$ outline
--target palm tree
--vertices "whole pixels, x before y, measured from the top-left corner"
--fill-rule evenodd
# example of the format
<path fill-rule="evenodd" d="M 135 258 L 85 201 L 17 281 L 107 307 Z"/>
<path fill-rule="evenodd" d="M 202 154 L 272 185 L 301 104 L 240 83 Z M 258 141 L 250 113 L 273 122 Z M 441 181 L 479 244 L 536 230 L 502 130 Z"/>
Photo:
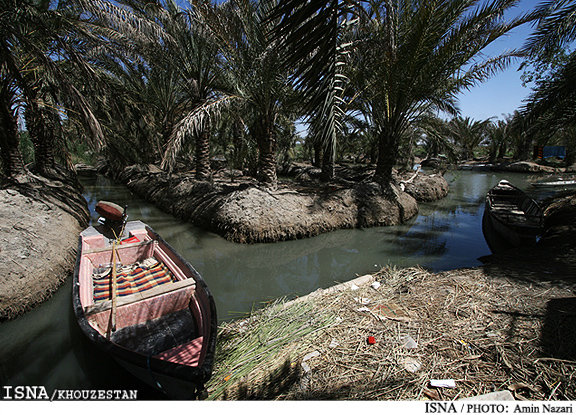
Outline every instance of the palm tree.
<path fill-rule="evenodd" d="M 420 136 L 425 152 L 424 159 L 436 158 L 441 154 L 446 155 L 448 159 L 454 162 L 457 162 L 459 158 L 458 150 L 450 136 L 450 129 L 449 121 L 439 117 L 435 113 L 431 113 L 422 117 L 418 125 L 418 130 L 421 132 Z"/>
<path fill-rule="evenodd" d="M 329 182 L 334 176 L 334 163 L 336 155 L 337 136 L 342 134 L 347 105 L 344 96 L 345 88 L 349 80 L 343 70 L 352 45 L 345 37 L 354 21 L 351 17 L 362 8 L 353 0 L 310 1 L 292 0 L 284 0 L 271 10 L 269 19 L 277 22 L 273 29 L 274 37 L 281 42 L 282 58 L 286 65 L 295 68 L 294 78 L 296 88 L 301 91 L 306 115 L 310 125 L 309 130 L 317 158 L 316 162 L 322 169 L 321 179 Z"/>
<path fill-rule="evenodd" d="M 538 83 L 535 90 L 531 95 L 522 112 L 523 118 L 532 131 L 536 130 L 549 136 L 553 136 L 560 130 L 572 131 L 576 123 L 576 52 L 571 52 L 563 63 Z M 568 0 L 542 1 L 535 13 L 539 19 L 535 31 L 526 44 L 524 50 L 532 61 L 546 64 L 553 61 L 556 56 L 564 53 L 563 47 L 576 39 L 576 3 Z"/>
<path fill-rule="evenodd" d="M 3 67 L 0 67 L 0 150 L 2 171 L 6 177 L 11 178 L 24 173 L 24 163 L 22 155 L 19 148 L 18 129 L 17 121 L 18 113 L 18 95 L 17 88 L 15 84 Z"/>
<path fill-rule="evenodd" d="M 3 111 L 2 118 L 5 127 L 2 142 L 3 151 L 10 154 L 3 159 L 4 170 L 8 175 L 21 170 L 21 164 L 14 148 L 18 138 L 14 137 L 17 113 L 14 106 L 14 95 L 20 96 L 18 100 L 26 115 L 27 122 L 35 147 L 36 168 L 38 172 L 50 175 L 54 173 L 54 150 L 58 149 L 60 121 L 60 112 L 73 113 L 86 125 L 97 142 L 102 140 L 102 131 L 85 98 L 71 81 L 69 74 L 70 67 L 90 80 L 91 72 L 81 54 L 79 39 L 95 36 L 83 24 L 77 2 L 71 1 L 60 2 L 47 0 L 3 0 L 0 18 L 0 71 L 3 91 L 1 95 Z"/>
<path fill-rule="evenodd" d="M 491 123 L 491 119 L 480 121 L 474 120 L 469 117 L 462 118 L 458 116 L 450 120 L 447 126 L 447 134 L 452 140 L 454 144 L 460 147 L 461 151 L 460 157 L 465 160 L 469 160 L 473 158 L 474 154 L 474 149 L 479 145 L 487 138 Z"/>
<path fill-rule="evenodd" d="M 168 34 L 172 40 L 168 45 L 168 54 L 171 58 L 171 63 L 176 71 L 179 90 L 183 100 L 183 115 L 173 130 L 164 156 L 162 165 L 171 168 L 175 159 L 175 155 L 189 136 L 193 136 L 195 140 L 195 177 L 199 180 L 206 180 L 211 177 L 210 154 L 210 139 L 211 129 L 221 108 L 230 100 L 230 96 L 224 96 L 219 92 L 223 87 L 220 71 L 221 67 L 218 55 L 219 51 L 216 42 L 207 27 L 202 14 L 197 10 L 211 5 L 197 3 L 198 7 L 185 10 L 180 10 L 174 2 L 168 1 L 168 20 L 165 25 Z"/>
<path fill-rule="evenodd" d="M 519 160 L 527 160 L 531 157 L 532 145 L 532 138 L 528 131 L 529 126 L 526 118 L 519 110 L 515 110 L 511 117 L 506 120 L 510 123 L 508 128 L 513 147 L 513 158 Z"/>
<path fill-rule="evenodd" d="M 497 160 L 502 160 L 504 157 L 509 146 L 512 142 L 511 127 L 510 119 L 505 120 L 497 120 L 491 123 L 487 128 L 487 134 L 490 145 L 489 156 L 489 160 L 491 163 Z"/>
<path fill-rule="evenodd" d="M 311 33 L 309 41 L 293 37 L 297 49 L 303 45 L 302 53 L 294 56 L 312 68 L 308 62 L 311 51 L 322 46 L 322 42 L 335 43 L 335 25 L 326 24 L 319 29 L 311 31 L 312 22 L 321 22 L 328 9 L 340 15 L 349 11 L 348 5 L 352 4 L 359 21 L 355 29 L 357 36 L 354 42 L 353 64 L 355 68 L 354 86 L 361 101 L 373 124 L 378 144 L 378 157 L 375 179 L 384 184 L 392 181 L 392 167 L 396 164 L 401 139 L 412 123 L 420 116 L 433 110 L 457 114 L 456 99 L 458 93 L 483 81 L 508 64 L 516 54 L 511 52 L 489 59 L 481 59 L 480 54 L 485 47 L 514 28 L 530 20 L 532 16 L 524 16 L 506 21 L 502 18 L 503 13 L 515 5 L 518 0 L 495 0 L 488 2 L 477 0 L 445 0 L 436 2 L 399 0 L 370 0 L 359 7 L 356 2 L 331 2 L 322 6 L 322 2 L 290 0 L 293 8 L 300 5 L 293 14 L 284 9 L 285 23 L 278 30 L 290 31 L 301 27 L 302 34 L 307 27 Z M 332 55 L 327 53 L 317 55 L 314 71 L 328 73 Z"/>
<path fill-rule="evenodd" d="M 535 10 L 533 15 L 537 23 L 535 31 L 528 39 L 524 47 L 524 51 L 532 57 L 548 58 L 564 45 L 576 39 L 576 3 L 572 0 L 546 0 L 541 2 Z"/>
<path fill-rule="evenodd" d="M 204 7 L 198 9 L 214 36 L 218 38 L 223 58 L 223 68 L 229 88 L 229 94 L 234 97 L 247 115 L 245 120 L 251 136 L 256 142 L 258 149 L 258 162 L 257 173 L 260 184 L 274 189 L 277 185 L 277 128 L 279 119 L 286 111 L 287 105 L 291 98 L 292 89 L 288 81 L 289 71 L 279 58 L 279 42 L 272 38 L 271 30 L 274 23 L 268 19 L 270 11 L 275 4 L 275 0 L 232 0 L 215 7 Z"/>
<path fill-rule="evenodd" d="M 414 121 L 431 111 L 440 111 L 457 114 L 457 93 L 484 80 L 508 64 L 516 53 L 509 52 L 490 59 L 482 59 L 479 54 L 486 46 L 515 27 L 525 22 L 529 18 L 521 17 L 504 21 L 501 14 L 516 4 L 515 0 L 484 2 L 469 0 L 450 0 L 431 3 L 426 1 L 376 0 L 369 2 L 369 18 L 361 18 L 359 28 L 358 67 L 363 69 L 360 73 L 360 94 L 375 124 L 379 149 L 375 180 L 383 184 L 392 181 L 392 169 L 398 158 L 398 151 L 403 135 Z"/>
<path fill-rule="evenodd" d="M 93 53 L 106 85 L 105 93 L 97 95 L 98 108 L 108 127 L 107 149 L 109 158 L 115 160 L 120 168 L 127 163 L 155 163 L 170 171 L 174 169 L 179 156 L 193 145 L 195 150 L 194 164 L 197 180 L 210 179 L 210 129 L 220 108 L 225 100 L 217 93 L 219 78 L 219 67 L 218 52 L 214 39 L 210 39 L 201 16 L 196 12 L 196 8 L 182 9 L 174 0 L 158 1 L 125 0 L 117 3 L 103 2 L 87 7 L 98 25 L 105 30 L 105 37 L 112 41 L 116 48 L 99 48 Z M 199 2 L 198 8 L 206 4 Z"/>

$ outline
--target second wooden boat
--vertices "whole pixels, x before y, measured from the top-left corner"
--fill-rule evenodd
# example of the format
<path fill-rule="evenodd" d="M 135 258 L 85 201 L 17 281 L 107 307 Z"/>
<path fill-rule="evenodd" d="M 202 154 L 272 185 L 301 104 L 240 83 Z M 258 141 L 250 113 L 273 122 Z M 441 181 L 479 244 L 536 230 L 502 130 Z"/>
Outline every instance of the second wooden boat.
<path fill-rule="evenodd" d="M 537 182 L 532 183 L 532 186 L 537 187 L 563 188 L 573 187 L 576 186 L 576 179 L 555 178 L 557 179 L 548 179 Z"/>
<path fill-rule="evenodd" d="M 543 228 L 543 212 L 539 204 L 519 189 L 506 180 L 502 180 L 487 193 L 483 221 L 483 232 L 490 249 L 494 252 L 502 251 L 507 248 L 520 246 L 535 243 Z"/>

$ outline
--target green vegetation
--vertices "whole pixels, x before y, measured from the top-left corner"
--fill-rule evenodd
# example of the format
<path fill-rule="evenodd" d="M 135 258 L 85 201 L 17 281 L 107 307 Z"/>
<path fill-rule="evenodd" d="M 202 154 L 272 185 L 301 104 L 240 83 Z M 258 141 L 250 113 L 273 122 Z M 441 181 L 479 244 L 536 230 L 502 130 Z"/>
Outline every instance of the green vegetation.
<path fill-rule="evenodd" d="M 374 180 L 383 185 L 390 183 L 394 166 L 410 167 L 416 155 L 422 158 L 444 154 L 453 160 L 468 159 L 480 154 L 494 161 L 507 156 L 527 160 L 532 144 L 567 144 L 570 164 L 575 154 L 575 54 L 568 49 L 575 36 L 573 1 L 544 1 L 530 13 L 509 17 L 517 1 L 444 0 L 439 2 L 398 0 L 344 1 L 265 0 L 191 1 L 185 7 L 173 0 L 127 0 L 115 1 L 75 0 L 2 0 L 0 19 L 0 124 L 1 175 L 9 181 L 30 171 L 49 177 L 59 176 L 57 166 L 102 160 L 116 172 L 131 164 L 154 164 L 167 171 L 194 170 L 196 180 L 211 180 L 214 157 L 257 178 L 264 187 L 277 187 L 277 165 L 304 160 L 322 168 L 324 181 L 333 180 L 335 162 L 369 163 L 375 166 Z M 535 89 L 527 105 L 505 120 L 472 120 L 458 114 L 457 95 L 515 62 L 523 62 L 526 80 Z M 488 58 L 481 54 L 485 48 L 517 26 L 532 22 L 536 28 L 523 49 Z"/>
<path fill-rule="evenodd" d="M 271 396 L 279 391 L 273 390 L 272 384 L 280 384 L 289 380 L 288 374 L 293 371 L 291 367 L 296 363 L 298 354 L 303 351 L 297 349 L 316 335 L 320 336 L 323 331 L 335 323 L 336 317 L 326 310 L 320 310 L 310 302 L 302 301 L 289 304 L 282 301 L 277 301 L 258 311 L 251 314 L 248 319 L 238 322 L 227 323 L 220 327 L 220 340 L 217 346 L 218 361 L 210 381 L 206 386 L 210 391 L 209 399 L 220 399 L 226 396 L 228 387 L 242 383 L 263 382 L 268 390 L 266 392 Z M 248 379 L 249 375 L 257 371 L 266 373 L 272 379 Z M 289 360 L 292 355 L 294 361 Z"/>

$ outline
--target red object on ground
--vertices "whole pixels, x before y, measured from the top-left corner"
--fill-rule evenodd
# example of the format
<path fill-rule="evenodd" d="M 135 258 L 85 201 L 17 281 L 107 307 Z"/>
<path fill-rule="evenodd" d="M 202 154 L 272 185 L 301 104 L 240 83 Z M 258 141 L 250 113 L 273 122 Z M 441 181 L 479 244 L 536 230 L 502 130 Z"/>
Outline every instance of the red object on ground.
<path fill-rule="evenodd" d="M 376 343 L 375 337 L 371 336 L 369 336 L 367 342 L 368 340 L 368 344 L 372 344 L 371 345 Z"/>

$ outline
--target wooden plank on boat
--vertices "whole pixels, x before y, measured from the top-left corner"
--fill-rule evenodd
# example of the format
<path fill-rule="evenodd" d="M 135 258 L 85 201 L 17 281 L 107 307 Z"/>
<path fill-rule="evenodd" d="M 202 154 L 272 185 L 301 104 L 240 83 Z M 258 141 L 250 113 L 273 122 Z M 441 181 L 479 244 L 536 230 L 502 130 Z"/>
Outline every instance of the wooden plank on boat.
<path fill-rule="evenodd" d="M 195 287 L 196 283 L 193 279 L 187 279 L 185 280 L 178 281 L 168 284 L 164 284 L 150 289 L 143 292 L 134 293 L 117 299 L 117 307 L 119 307 L 171 292 L 184 288 Z M 104 302 L 86 307 L 85 312 L 87 316 L 101 312 L 110 309 L 112 304 L 111 300 L 106 300 Z"/>
<path fill-rule="evenodd" d="M 122 245 L 118 245 L 115 250 L 145 246 L 154 243 L 154 244 L 158 244 L 158 242 L 154 240 L 148 240 L 144 241 L 133 243 Z M 85 255 L 104 252 L 113 250 L 111 246 L 107 247 L 99 248 L 97 248 L 90 250 L 86 250 L 81 253 Z"/>

